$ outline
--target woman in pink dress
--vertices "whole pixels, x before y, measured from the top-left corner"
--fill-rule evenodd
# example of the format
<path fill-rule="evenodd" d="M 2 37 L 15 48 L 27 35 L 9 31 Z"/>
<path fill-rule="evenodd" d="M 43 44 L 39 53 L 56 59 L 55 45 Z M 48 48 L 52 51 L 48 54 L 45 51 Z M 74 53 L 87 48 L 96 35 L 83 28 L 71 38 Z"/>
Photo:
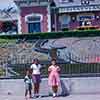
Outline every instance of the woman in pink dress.
<path fill-rule="evenodd" d="M 60 82 L 60 77 L 59 76 L 60 68 L 57 64 L 56 66 L 56 60 L 54 58 L 51 62 L 51 66 L 49 66 L 48 70 L 49 74 L 48 83 L 50 87 L 51 85 L 53 92 L 53 97 L 57 96 L 58 86 L 59 88 Z"/>

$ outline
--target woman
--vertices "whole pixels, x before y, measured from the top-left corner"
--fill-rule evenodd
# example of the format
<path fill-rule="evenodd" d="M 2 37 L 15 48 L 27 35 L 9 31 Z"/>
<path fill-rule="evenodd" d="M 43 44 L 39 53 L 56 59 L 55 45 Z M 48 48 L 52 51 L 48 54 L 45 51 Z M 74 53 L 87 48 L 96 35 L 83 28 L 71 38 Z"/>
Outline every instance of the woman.
<path fill-rule="evenodd" d="M 41 74 L 40 72 L 41 66 L 39 63 L 39 60 L 38 59 L 34 59 L 32 66 L 31 64 L 32 74 L 32 79 L 34 87 L 34 97 L 39 97 L 39 92 L 41 79 L 40 73 Z"/>
<path fill-rule="evenodd" d="M 60 68 L 57 64 L 56 66 L 56 60 L 54 58 L 51 62 L 51 67 L 50 65 L 48 69 L 49 75 L 49 76 L 48 80 L 49 78 L 48 83 L 50 87 L 51 85 L 53 92 L 53 97 L 56 97 L 57 96 L 58 88 L 59 84 L 60 86 L 60 77 L 59 76 Z"/>

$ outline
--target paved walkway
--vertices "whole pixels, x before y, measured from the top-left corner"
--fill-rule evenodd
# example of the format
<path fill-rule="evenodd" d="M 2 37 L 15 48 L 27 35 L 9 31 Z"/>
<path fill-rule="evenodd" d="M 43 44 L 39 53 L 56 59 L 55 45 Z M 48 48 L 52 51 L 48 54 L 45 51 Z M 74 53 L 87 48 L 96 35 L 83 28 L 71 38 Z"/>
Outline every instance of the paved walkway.
<path fill-rule="evenodd" d="M 38 100 L 100 100 L 100 77 L 88 77 L 84 78 L 71 78 L 73 79 L 62 78 L 61 85 L 61 87 L 59 89 L 59 93 L 60 95 L 65 93 L 69 93 L 71 95 L 63 97 L 61 96 L 54 98 L 51 97 L 53 96 L 48 96 L 51 92 L 51 91 L 48 87 L 47 83 L 47 79 L 43 79 L 42 83 L 41 84 L 40 94 L 45 97 L 35 99 Z M 25 90 L 24 83 L 23 79 L 9 79 L 7 80 L 0 80 L 0 100 L 25 100 L 24 93 L 24 88 Z M 27 99 L 30 100 L 34 100 L 32 99 Z"/>
<path fill-rule="evenodd" d="M 98 94 L 93 95 L 95 94 L 93 94 L 89 94 L 91 95 L 70 95 L 66 97 L 58 97 L 54 98 L 50 97 L 46 97 L 34 99 L 27 99 L 30 100 L 100 100 L 100 95 Z M 9 95 L 3 96 L 5 95 L 0 95 L 0 100 L 27 100 L 22 96 L 15 96 Z"/>

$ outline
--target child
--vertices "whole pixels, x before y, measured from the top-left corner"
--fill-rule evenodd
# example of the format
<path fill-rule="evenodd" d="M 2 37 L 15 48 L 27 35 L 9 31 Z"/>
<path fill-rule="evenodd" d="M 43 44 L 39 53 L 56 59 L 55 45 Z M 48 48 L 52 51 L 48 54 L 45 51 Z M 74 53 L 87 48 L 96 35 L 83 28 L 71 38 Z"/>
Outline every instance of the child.
<path fill-rule="evenodd" d="M 31 94 L 32 86 L 32 80 L 31 75 L 29 70 L 27 70 L 26 75 L 24 79 L 25 85 L 25 95 L 26 99 L 29 91 L 29 95 L 31 99 L 32 96 Z"/>
<path fill-rule="evenodd" d="M 56 60 L 54 58 L 51 62 L 51 66 L 49 66 L 48 70 L 49 74 L 49 78 L 48 83 L 52 88 L 53 92 L 53 97 L 56 97 L 57 95 L 58 87 L 60 84 L 60 79 L 59 74 L 60 70 L 59 66 L 56 65 Z"/>
<path fill-rule="evenodd" d="M 41 69 L 42 66 L 40 64 L 38 59 L 34 59 L 33 64 L 31 66 L 32 74 L 32 78 L 34 89 L 34 98 L 40 97 L 39 93 L 41 80 L 41 71 L 40 73 Z"/>

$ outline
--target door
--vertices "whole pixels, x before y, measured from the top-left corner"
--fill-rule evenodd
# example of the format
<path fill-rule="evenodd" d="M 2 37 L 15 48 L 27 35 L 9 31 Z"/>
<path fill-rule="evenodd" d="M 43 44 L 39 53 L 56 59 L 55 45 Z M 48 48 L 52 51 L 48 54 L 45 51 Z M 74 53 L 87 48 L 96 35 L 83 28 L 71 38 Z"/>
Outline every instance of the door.
<path fill-rule="evenodd" d="M 36 22 L 32 23 L 28 23 L 28 32 L 30 33 L 41 32 L 40 22 Z"/>

